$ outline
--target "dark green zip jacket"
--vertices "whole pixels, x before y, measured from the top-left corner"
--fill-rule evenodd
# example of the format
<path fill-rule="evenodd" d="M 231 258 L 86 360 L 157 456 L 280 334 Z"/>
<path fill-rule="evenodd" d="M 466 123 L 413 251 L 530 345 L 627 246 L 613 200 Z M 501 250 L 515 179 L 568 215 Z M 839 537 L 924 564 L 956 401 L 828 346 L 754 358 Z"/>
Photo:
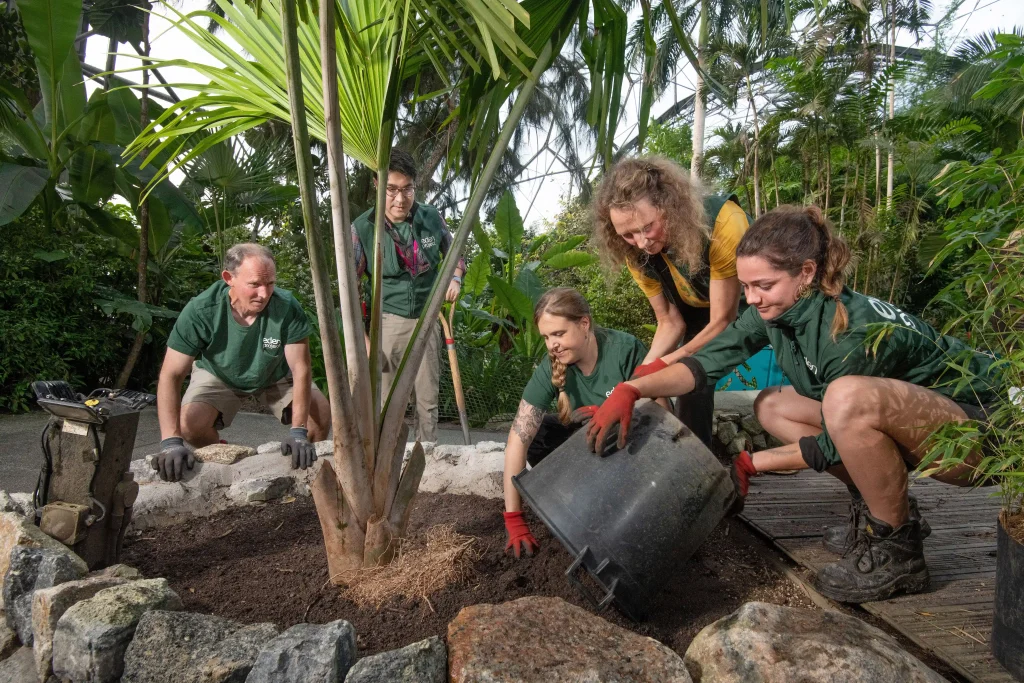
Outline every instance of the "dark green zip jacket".
<path fill-rule="evenodd" d="M 413 238 L 418 245 L 417 257 L 429 265 L 425 271 L 414 276 L 402 264 L 393 241 L 386 233 L 382 240 L 382 308 L 384 312 L 411 319 L 418 318 L 428 299 L 438 273 L 438 268 L 453 239 L 437 209 L 428 204 L 414 203 L 409 218 Z M 375 210 L 370 209 L 355 219 L 352 230 L 358 274 L 361 278 L 362 272 L 372 273 L 372 258 Z"/>
<path fill-rule="evenodd" d="M 833 342 L 830 331 L 836 308 L 836 300 L 816 290 L 778 318 L 766 322 L 752 306 L 695 355 L 682 361 L 694 372 L 697 390 L 718 380 L 770 343 L 774 350 L 780 367 L 799 395 L 821 401 L 830 383 L 843 376 L 864 376 L 897 379 L 934 390 L 956 401 L 980 406 L 994 400 L 1000 386 L 992 367 L 995 360 L 992 356 L 972 350 L 957 338 L 940 334 L 928 324 L 888 303 L 844 288 L 839 298 L 846 307 L 849 315 L 848 329 Z M 840 463 L 841 459 L 823 422 L 823 433 L 816 438 L 822 469 Z M 951 360 L 965 363 L 972 374 L 971 381 L 962 381 L 963 375 L 950 367 Z M 806 449 L 814 445 L 801 442 L 805 458 L 811 463 Z M 878 332 L 883 329 L 885 333 L 879 342 Z"/>

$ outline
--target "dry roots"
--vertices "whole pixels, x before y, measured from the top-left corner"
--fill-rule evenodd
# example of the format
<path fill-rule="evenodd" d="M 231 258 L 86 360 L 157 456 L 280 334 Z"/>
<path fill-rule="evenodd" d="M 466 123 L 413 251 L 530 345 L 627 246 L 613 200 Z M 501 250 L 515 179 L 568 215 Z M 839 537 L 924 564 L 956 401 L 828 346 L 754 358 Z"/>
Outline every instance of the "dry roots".
<path fill-rule="evenodd" d="M 430 605 L 428 596 L 433 593 L 450 585 L 467 580 L 473 573 L 473 564 L 481 555 L 476 538 L 457 534 L 451 525 L 437 525 L 426 532 L 426 546 L 407 551 L 402 549 L 393 561 L 388 565 L 360 570 L 347 577 L 346 596 L 361 607 L 372 606 L 378 608 L 394 596 L 409 599 L 421 597 Z"/>

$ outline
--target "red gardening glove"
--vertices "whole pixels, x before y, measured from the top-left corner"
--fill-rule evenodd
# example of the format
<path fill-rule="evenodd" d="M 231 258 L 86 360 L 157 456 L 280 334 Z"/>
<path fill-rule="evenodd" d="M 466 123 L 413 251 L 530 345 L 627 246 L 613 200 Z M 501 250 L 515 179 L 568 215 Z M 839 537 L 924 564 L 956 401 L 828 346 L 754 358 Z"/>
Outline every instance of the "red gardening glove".
<path fill-rule="evenodd" d="M 509 539 L 505 549 L 506 553 L 510 547 L 518 560 L 521 556 L 522 551 L 528 556 L 532 556 L 539 547 L 538 543 L 531 533 L 524 519 L 522 511 L 503 512 L 504 522 Z"/>
<path fill-rule="evenodd" d="M 634 371 L 631 379 L 638 379 L 655 373 L 668 367 L 668 364 L 664 362 L 660 357 L 650 363 L 638 366 Z"/>
<path fill-rule="evenodd" d="M 587 429 L 586 435 L 588 446 L 593 453 L 602 452 L 611 429 L 617 425 L 619 426 L 618 445 L 620 449 L 625 447 L 627 437 L 635 402 L 641 398 L 640 390 L 624 382 L 620 382 L 596 412 Z"/>
<path fill-rule="evenodd" d="M 580 406 L 572 412 L 570 419 L 571 424 L 586 426 L 593 417 L 599 408 L 596 405 Z"/>

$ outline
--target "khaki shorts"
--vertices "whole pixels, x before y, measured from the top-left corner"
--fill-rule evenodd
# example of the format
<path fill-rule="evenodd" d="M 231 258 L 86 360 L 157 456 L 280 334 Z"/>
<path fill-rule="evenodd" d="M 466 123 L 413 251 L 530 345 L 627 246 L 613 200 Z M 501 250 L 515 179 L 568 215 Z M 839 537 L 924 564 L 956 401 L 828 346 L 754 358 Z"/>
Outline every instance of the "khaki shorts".
<path fill-rule="evenodd" d="M 242 399 L 252 395 L 261 404 L 271 409 L 273 413 L 284 425 L 291 424 L 291 407 L 293 392 L 293 379 L 291 374 L 258 392 L 251 394 L 234 390 L 213 374 L 199 367 L 194 360 L 192 367 L 190 383 L 182 399 L 182 406 L 195 402 L 207 403 L 217 409 L 220 413 L 215 424 L 217 429 L 229 427 L 241 406 Z M 323 395 L 314 382 L 312 388 L 313 395 Z"/>

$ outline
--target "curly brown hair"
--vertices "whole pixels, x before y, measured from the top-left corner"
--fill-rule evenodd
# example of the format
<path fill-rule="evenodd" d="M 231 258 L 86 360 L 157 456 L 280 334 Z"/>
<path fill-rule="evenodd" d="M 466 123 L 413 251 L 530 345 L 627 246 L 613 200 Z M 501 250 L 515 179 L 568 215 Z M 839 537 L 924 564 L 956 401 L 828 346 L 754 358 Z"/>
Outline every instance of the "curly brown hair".
<path fill-rule="evenodd" d="M 611 209 L 630 209 L 636 202 L 645 199 L 662 212 L 667 239 L 665 247 L 673 252 L 675 259 L 686 264 L 691 273 L 701 270 L 705 242 L 710 237 L 703 205 L 703 193 L 699 183 L 673 161 L 659 156 L 621 159 L 604 177 L 598 190 L 594 204 L 594 239 L 607 266 L 617 270 L 624 262 L 638 269 L 646 262 L 648 255 L 640 249 L 628 243 L 616 233 L 610 217 Z"/>

